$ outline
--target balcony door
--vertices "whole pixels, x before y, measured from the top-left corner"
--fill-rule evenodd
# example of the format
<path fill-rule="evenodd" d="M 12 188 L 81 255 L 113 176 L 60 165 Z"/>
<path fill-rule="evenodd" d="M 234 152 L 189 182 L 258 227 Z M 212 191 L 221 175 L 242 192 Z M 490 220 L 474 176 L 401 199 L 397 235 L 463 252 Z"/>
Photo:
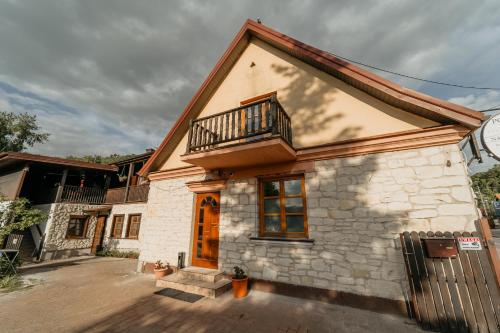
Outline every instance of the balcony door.
<path fill-rule="evenodd" d="M 195 216 L 192 259 L 192 265 L 195 266 L 213 269 L 217 269 L 218 267 L 219 230 L 220 200 L 220 192 L 213 192 L 211 193 L 205 193 L 197 194 L 195 209 Z"/>

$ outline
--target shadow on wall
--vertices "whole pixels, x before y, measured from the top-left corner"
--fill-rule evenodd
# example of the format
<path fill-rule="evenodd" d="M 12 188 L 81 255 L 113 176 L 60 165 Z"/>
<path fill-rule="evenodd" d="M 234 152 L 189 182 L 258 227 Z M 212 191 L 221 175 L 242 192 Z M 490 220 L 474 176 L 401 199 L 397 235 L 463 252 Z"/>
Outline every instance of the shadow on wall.
<path fill-rule="evenodd" d="M 273 64 L 272 69 L 278 74 L 289 79 L 290 83 L 287 87 L 283 89 L 284 94 L 279 96 L 280 101 L 291 118 L 294 125 L 293 132 L 294 137 L 300 145 L 303 137 L 311 135 L 313 133 L 318 133 L 335 127 L 335 120 L 339 120 L 345 116 L 343 112 L 339 111 L 333 114 L 329 114 L 327 108 L 334 99 L 332 86 L 326 82 L 310 73 L 306 72 L 298 67 Z M 342 129 L 336 136 L 327 139 L 328 142 L 333 141 L 351 139 L 357 136 L 362 127 L 351 127 Z"/>
<path fill-rule="evenodd" d="M 258 232 L 258 210 L 256 189 L 257 183 L 245 184 L 229 184 L 235 188 L 227 190 L 229 198 L 222 206 L 223 229 L 221 236 L 221 263 L 224 270 L 228 273 L 234 265 L 242 265 L 252 277 L 282 282 L 402 300 L 406 286 L 402 286 L 405 274 L 402 254 L 399 248 L 399 234 L 408 223 L 408 197 L 402 184 L 387 170 L 385 157 L 374 155 L 353 158 L 329 160 L 316 162 L 316 172 L 306 174 L 309 237 L 315 241 L 313 248 L 299 248 L 268 244 L 263 246 L 249 241 L 249 237 L 256 236 Z"/>

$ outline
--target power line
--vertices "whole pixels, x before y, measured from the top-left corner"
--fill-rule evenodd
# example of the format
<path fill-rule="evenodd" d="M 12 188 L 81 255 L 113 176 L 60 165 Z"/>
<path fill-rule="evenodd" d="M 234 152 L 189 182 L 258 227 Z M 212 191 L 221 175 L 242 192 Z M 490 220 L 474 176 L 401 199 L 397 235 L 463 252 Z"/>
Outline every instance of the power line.
<path fill-rule="evenodd" d="M 354 60 L 347 58 L 331 53 L 330 54 L 338 58 L 363 66 L 376 70 L 403 77 L 419 81 L 435 84 L 454 87 L 466 89 L 487 90 L 496 90 L 500 91 L 500 87 L 481 87 L 469 86 L 458 84 L 448 83 L 419 78 L 417 77 L 399 73 L 389 70 L 374 66 L 370 65 Z"/>
<path fill-rule="evenodd" d="M 482 110 L 476 110 L 479 112 L 484 112 L 495 111 L 500 110 L 500 105 L 498 105 L 491 108 Z"/>

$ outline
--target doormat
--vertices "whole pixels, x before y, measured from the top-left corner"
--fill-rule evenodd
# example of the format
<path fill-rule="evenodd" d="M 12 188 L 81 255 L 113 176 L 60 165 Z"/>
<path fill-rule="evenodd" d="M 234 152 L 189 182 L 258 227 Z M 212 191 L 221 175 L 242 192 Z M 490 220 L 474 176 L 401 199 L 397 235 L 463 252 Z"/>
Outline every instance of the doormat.
<path fill-rule="evenodd" d="M 169 288 L 165 288 L 163 289 L 158 291 L 153 294 L 164 296 L 175 299 L 191 303 L 193 303 L 205 297 L 200 295 L 185 292 Z"/>

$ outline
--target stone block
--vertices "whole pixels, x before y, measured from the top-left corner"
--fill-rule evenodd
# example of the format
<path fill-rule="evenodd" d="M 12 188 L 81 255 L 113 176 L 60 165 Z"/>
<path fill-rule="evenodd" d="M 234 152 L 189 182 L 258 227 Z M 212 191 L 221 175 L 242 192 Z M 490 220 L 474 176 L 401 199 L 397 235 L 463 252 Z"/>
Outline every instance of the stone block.
<path fill-rule="evenodd" d="M 473 205 L 471 204 L 446 204 L 438 206 L 438 210 L 439 214 L 444 216 L 449 215 L 457 216 L 466 215 L 470 215 L 475 214 L 475 209 Z"/>

